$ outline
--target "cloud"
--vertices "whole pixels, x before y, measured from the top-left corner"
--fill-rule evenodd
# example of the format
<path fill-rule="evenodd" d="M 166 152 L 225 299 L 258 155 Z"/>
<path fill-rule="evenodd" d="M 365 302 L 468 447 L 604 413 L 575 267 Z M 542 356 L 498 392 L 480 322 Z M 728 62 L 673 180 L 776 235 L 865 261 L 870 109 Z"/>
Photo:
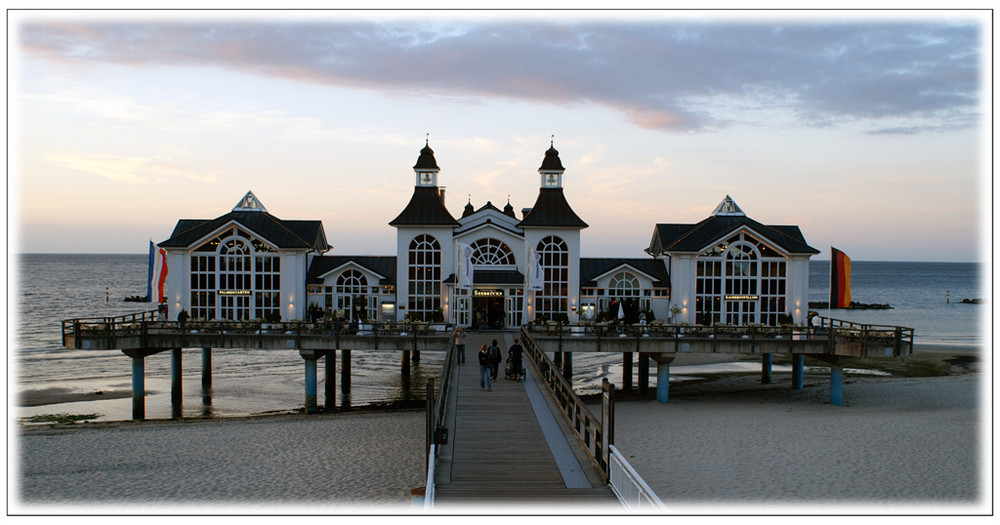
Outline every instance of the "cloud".
<path fill-rule="evenodd" d="M 30 56 L 72 63 L 107 62 L 140 66 L 175 65 L 219 67 L 305 82 L 407 94 L 476 98 L 495 97 L 569 106 L 593 104 L 612 108 L 643 128 L 703 132 L 733 123 L 727 109 L 734 101 L 754 120 L 776 110 L 790 112 L 798 121 L 813 125 L 829 125 L 843 121 L 909 118 L 923 121 L 910 128 L 932 127 L 939 118 L 967 127 L 976 123 L 979 99 L 980 29 L 975 23 L 927 22 L 832 22 L 784 21 L 768 23 L 615 22 L 457 21 L 442 22 L 400 21 L 381 22 L 345 21 L 286 23 L 213 21 L 27 22 L 21 29 L 21 48 Z"/>
<path fill-rule="evenodd" d="M 216 172 L 197 173 L 175 165 L 170 159 L 112 155 L 108 154 L 91 154 L 87 153 L 75 154 L 67 153 L 50 155 L 45 159 L 50 163 L 68 169 L 97 175 L 116 182 L 131 184 L 145 184 L 180 179 L 201 182 L 213 182 L 217 176 Z"/>

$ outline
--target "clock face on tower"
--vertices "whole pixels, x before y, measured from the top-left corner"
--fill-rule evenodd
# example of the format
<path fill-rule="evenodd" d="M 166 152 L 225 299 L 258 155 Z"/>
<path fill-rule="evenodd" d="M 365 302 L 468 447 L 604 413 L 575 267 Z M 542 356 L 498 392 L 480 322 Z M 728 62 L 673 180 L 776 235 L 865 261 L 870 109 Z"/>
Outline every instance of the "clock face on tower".
<path fill-rule="evenodd" d="M 424 172 L 425 173 L 420 173 L 419 180 L 421 185 L 433 185 L 433 174 Z"/>
<path fill-rule="evenodd" d="M 558 175 L 554 174 L 545 174 L 545 187 L 558 187 Z"/>

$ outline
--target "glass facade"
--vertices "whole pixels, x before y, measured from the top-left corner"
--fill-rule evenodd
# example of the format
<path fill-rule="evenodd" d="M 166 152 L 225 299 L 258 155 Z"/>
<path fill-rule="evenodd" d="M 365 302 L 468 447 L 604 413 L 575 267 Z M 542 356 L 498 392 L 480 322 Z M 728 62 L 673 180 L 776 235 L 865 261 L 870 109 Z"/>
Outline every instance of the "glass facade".
<path fill-rule="evenodd" d="M 408 277 L 408 300 L 407 309 L 408 315 L 422 321 L 431 321 L 433 312 L 441 307 L 442 255 L 439 242 L 432 236 L 424 234 L 413 239 L 409 245 L 407 261 Z"/>
<path fill-rule="evenodd" d="M 263 320 L 280 316 L 280 256 L 274 248 L 239 228 L 234 228 L 228 232 L 212 239 L 195 248 L 190 255 L 190 315 L 192 319 Z"/>
<path fill-rule="evenodd" d="M 696 323 L 704 325 L 719 323 L 738 325 L 762 324 L 778 325 L 780 315 L 786 313 L 786 259 L 770 246 L 746 232 L 741 232 L 703 252 L 698 256 L 696 274 Z"/>
<path fill-rule="evenodd" d="M 537 244 L 536 251 L 540 256 L 540 264 L 544 278 L 543 289 L 536 293 L 535 304 L 536 315 L 545 315 L 551 320 L 555 314 L 568 314 L 569 282 L 569 251 L 567 243 L 561 238 L 554 236 L 547 236 Z"/>

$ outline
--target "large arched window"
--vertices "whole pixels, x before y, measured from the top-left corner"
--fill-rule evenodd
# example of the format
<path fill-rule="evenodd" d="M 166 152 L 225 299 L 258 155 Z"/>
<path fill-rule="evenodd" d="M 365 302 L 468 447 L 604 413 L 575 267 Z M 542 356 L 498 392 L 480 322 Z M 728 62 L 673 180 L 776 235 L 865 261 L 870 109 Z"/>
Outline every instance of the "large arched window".
<path fill-rule="evenodd" d="M 366 319 L 374 319 L 374 313 L 369 311 L 367 296 L 369 290 L 367 278 L 358 270 L 351 269 L 343 272 L 337 278 L 335 290 L 337 307 L 342 308 L 347 316 L 352 320 L 359 315 Z"/>
<path fill-rule="evenodd" d="M 634 275 L 628 272 L 619 272 L 612 277 L 609 283 L 609 296 L 617 298 L 634 298 L 640 296 L 640 284 L 638 278 Z"/>
<path fill-rule="evenodd" d="M 474 265 L 492 266 L 499 265 L 504 265 L 515 266 L 514 254 L 506 244 L 499 240 L 491 238 L 478 239 L 470 245 L 473 250 L 471 258 Z"/>
<path fill-rule="evenodd" d="M 441 266 L 442 256 L 439 242 L 430 235 L 422 234 L 413 239 L 410 244 L 408 252 L 408 313 L 420 320 L 431 321 L 433 312 L 441 307 L 441 292 L 442 270 Z"/>
<path fill-rule="evenodd" d="M 748 233 L 744 232 L 735 235 L 701 253 L 698 258 L 696 284 L 696 322 L 700 324 L 711 324 L 717 322 L 738 325 L 758 323 L 776 325 L 780 314 L 786 313 L 785 282 L 786 259 L 773 247 Z"/>
<path fill-rule="evenodd" d="M 193 249 L 190 259 L 190 291 L 190 316 L 195 319 L 221 319 L 234 320 L 280 318 L 280 254 L 266 242 L 235 226 L 226 232 Z"/>
<path fill-rule="evenodd" d="M 555 314 L 568 314 L 569 280 L 569 249 L 565 241 L 555 236 L 549 236 L 542 239 L 537 245 L 536 251 L 540 256 L 540 265 L 544 276 L 543 289 L 536 293 L 535 305 L 536 315 L 544 315 L 552 319 Z"/>

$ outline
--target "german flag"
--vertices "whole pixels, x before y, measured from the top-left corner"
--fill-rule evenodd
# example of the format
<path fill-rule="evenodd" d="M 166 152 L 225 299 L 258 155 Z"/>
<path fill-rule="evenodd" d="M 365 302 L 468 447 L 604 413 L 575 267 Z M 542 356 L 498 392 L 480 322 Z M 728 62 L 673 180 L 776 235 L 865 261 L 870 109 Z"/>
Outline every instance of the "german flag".
<path fill-rule="evenodd" d="M 831 257 L 831 282 L 829 308 L 846 308 L 850 306 L 851 302 L 850 280 L 851 268 L 850 258 L 845 254 L 835 248 L 831 247 L 832 252 Z"/>

